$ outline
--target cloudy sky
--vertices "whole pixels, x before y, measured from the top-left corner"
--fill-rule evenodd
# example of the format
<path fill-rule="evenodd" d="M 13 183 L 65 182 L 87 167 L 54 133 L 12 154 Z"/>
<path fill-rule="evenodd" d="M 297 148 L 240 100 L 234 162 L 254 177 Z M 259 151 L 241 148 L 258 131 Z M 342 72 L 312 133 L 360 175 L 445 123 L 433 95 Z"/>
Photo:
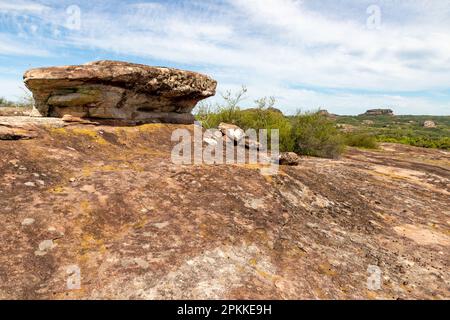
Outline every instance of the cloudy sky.
<path fill-rule="evenodd" d="M 78 64 L 101 59 L 111 59 L 194 70 L 210 75 L 219 81 L 219 91 L 236 90 L 242 85 L 248 86 L 248 95 L 242 106 L 251 106 L 257 97 L 275 96 L 278 107 L 287 113 L 321 107 L 338 114 L 359 114 L 370 108 L 391 107 L 399 114 L 450 114 L 450 0 L 192 0 L 154 1 L 0 0 L 0 95 L 15 100 L 22 94 L 22 73 L 29 68 L 44 66 Z"/>

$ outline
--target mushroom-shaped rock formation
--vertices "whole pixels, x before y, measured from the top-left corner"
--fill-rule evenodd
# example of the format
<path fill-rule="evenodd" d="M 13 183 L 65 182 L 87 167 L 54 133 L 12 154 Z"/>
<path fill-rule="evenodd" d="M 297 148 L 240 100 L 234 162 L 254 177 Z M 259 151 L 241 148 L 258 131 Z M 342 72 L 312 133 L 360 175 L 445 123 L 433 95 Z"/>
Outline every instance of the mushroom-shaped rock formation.
<path fill-rule="evenodd" d="M 131 121 L 136 123 L 155 122 L 190 123 L 194 121 L 191 111 L 199 101 L 214 95 L 216 90 L 217 82 L 209 77 L 198 73 L 169 68 L 149 66 L 116 61 L 98 61 L 76 66 L 66 66 L 32 69 L 24 73 L 24 84 L 32 91 L 35 101 L 35 108 L 32 114 L 36 116 L 53 117 L 61 117 L 68 115 L 84 118 Z"/>

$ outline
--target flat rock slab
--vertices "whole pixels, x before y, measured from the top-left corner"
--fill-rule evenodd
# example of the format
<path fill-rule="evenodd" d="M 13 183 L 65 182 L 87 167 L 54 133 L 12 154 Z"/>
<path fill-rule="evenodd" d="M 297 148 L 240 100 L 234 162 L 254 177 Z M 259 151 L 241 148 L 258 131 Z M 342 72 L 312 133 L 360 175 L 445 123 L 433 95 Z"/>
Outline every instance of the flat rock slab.
<path fill-rule="evenodd" d="M 64 66 L 34 69 L 27 71 L 24 75 L 25 85 L 32 91 L 36 103 L 33 115 L 48 117 L 62 117 L 67 114 L 78 117 L 88 118 L 129 120 L 147 122 L 161 122 L 190 123 L 194 121 L 191 111 L 199 101 L 214 95 L 216 90 L 217 82 L 209 77 L 198 73 L 169 68 L 149 66 L 116 61 L 98 61 L 76 66 Z"/>

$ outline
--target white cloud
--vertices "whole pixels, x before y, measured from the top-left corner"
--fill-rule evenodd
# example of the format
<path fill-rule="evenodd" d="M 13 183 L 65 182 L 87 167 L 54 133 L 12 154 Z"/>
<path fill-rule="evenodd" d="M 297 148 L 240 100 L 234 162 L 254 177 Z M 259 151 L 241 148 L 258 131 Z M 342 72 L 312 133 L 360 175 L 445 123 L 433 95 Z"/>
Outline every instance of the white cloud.
<path fill-rule="evenodd" d="M 0 33 L 0 56 L 3 55 L 34 56 L 41 57 L 50 55 L 48 51 L 27 43 L 26 40 L 18 40 L 14 39 L 9 35 Z"/>
<path fill-rule="evenodd" d="M 432 92 L 448 90 L 450 85 L 450 34 L 449 29 L 450 1 L 418 1 L 402 2 L 383 0 L 377 1 L 382 9 L 382 23 L 379 30 L 369 30 L 365 23 L 367 17 L 366 8 L 374 1 L 286 0 L 229 0 L 225 1 L 147 2 L 129 4 L 116 3 L 114 13 L 94 4 L 82 10 L 82 31 L 69 33 L 58 43 L 65 48 L 80 48 L 93 51 L 100 50 L 126 56 L 185 66 L 210 74 L 219 80 L 220 87 L 224 89 L 246 84 L 256 94 L 278 96 L 286 110 L 292 111 L 299 106 L 310 108 L 322 105 L 358 113 L 360 106 L 395 105 L 404 110 L 435 110 L 448 113 L 448 103 L 444 106 L 434 103 L 431 96 L 418 97 L 397 93 L 411 91 Z M 343 94 L 344 91 L 361 93 Z M 331 94 L 331 89 L 341 89 Z M 43 40 L 54 46 L 42 35 Z M 11 46 L 6 52 L 14 52 Z"/>
<path fill-rule="evenodd" d="M 12 12 L 33 13 L 41 13 L 46 10 L 49 10 L 49 7 L 35 2 L 18 0 L 12 1 L 4 0 L 0 0 L 0 12 L 4 11 L 8 12 Z"/>

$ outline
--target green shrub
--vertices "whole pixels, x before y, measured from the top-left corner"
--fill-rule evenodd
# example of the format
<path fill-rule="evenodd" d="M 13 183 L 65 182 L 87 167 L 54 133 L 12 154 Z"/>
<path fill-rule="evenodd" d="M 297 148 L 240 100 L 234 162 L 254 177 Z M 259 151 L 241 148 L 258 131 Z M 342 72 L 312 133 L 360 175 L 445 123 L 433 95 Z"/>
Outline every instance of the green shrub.
<path fill-rule="evenodd" d="M 292 119 L 293 128 L 292 132 L 295 143 L 294 151 L 300 154 L 328 158 L 337 158 L 345 151 L 345 144 L 342 136 L 336 127 L 334 122 L 324 115 L 317 112 L 308 112 L 303 114 L 299 113 Z"/>
<path fill-rule="evenodd" d="M 17 102 L 10 101 L 2 97 L 0 97 L 0 107 L 17 108 L 32 108 L 34 104 L 34 100 L 30 92 L 24 90 L 24 92 Z"/>
<path fill-rule="evenodd" d="M 374 136 L 364 132 L 351 132 L 353 133 L 348 133 L 344 135 L 345 143 L 348 146 L 363 148 L 370 149 L 375 149 L 378 147 L 376 138 Z"/>
<path fill-rule="evenodd" d="M 245 130 L 250 129 L 256 130 L 263 129 L 268 129 L 268 141 L 270 145 L 271 133 L 271 129 L 279 129 L 279 147 L 280 151 L 292 151 L 294 147 L 291 122 L 281 113 L 276 111 L 273 107 L 275 103 L 275 98 L 263 98 L 256 101 L 257 107 L 252 109 L 241 110 L 237 104 L 243 99 L 246 92 L 245 86 L 239 92 L 233 95 L 230 91 L 222 95 L 225 104 L 213 106 L 206 104 L 200 104 L 196 112 L 196 119 L 201 122 L 203 127 L 208 128 L 217 128 L 221 122 L 234 124 Z"/>

